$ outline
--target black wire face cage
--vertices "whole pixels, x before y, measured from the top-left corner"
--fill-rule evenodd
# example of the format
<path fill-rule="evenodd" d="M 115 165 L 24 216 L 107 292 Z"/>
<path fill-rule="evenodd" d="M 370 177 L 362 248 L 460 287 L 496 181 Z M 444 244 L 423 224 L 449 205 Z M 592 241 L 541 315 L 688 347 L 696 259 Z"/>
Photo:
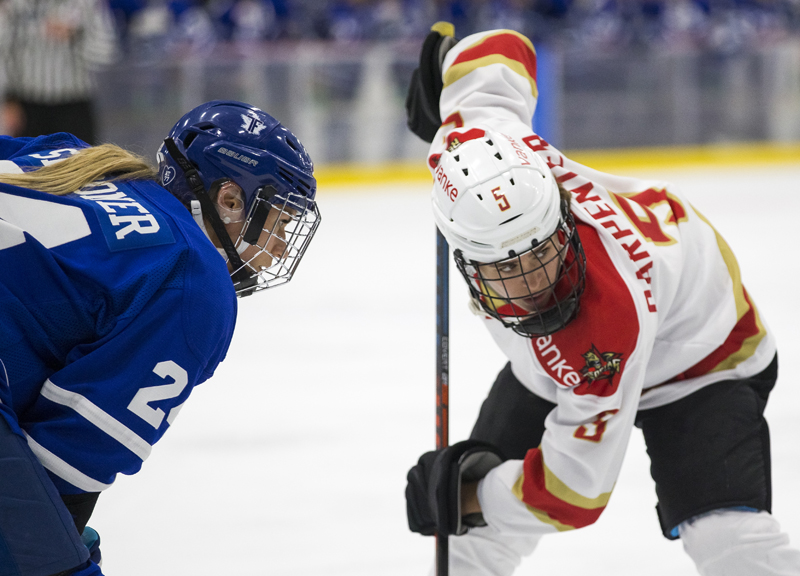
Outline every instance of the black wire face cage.
<path fill-rule="evenodd" d="M 250 210 L 244 227 L 235 243 L 244 265 L 231 272 L 237 296 L 241 297 L 286 283 L 291 279 L 321 221 L 321 217 L 315 202 L 309 201 L 305 195 L 294 193 L 275 194 L 273 188 L 269 187 L 259 193 Z"/>
<path fill-rule="evenodd" d="M 585 287 L 586 258 L 571 213 L 562 205 L 562 219 L 555 233 L 542 242 L 533 242 L 531 248 L 519 254 L 510 250 L 508 258 L 490 263 L 484 263 L 465 260 L 460 250 L 453 252 L 457 267 L 466 280 L 473 298 L 487 315 L 497 319 L 518 334 L 529 337 L 547 336 L 565 327 L 578 314 L 580 297 Z"/>

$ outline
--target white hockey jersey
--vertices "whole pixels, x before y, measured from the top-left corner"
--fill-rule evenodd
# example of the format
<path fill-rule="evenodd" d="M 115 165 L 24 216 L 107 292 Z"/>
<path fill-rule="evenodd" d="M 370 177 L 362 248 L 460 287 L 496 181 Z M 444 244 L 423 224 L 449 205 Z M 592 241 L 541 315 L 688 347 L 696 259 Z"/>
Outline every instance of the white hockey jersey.
<path fill-rule="evenodd" d="M 594 522 L 605 508 L 618 476 L 637 411 L 673 402 L 713 382 L 754 375 L 766 368 L 776 353 L 775 343 L 742 284 L 734 255 L 710 223 L 670 183 L 624 178 L 602 173 L 573 162 L 530 130 L 537 97 L 535 52 L 529 40 L 514 31 L 498 30 L 467 36 L 445 55 L 440 112 L 444 121 L 430 148 L 428 163 L 433 172 L 442 152 L 456 140 L 467 140 L 486 126 L 506 135 L 523 155 L 538 154 L 547 162 L 558 182 L 572 193 L 572 210 L 587 259 L 586 285 L 578 316 L 566 328 L 548 337 L 524 338 L 489 317 L 485 322 L 496 343 L 510 359 L 514 375 L 535 394 L 558 405 L 546 419 L 546 429 L 540 447 L 530 450 L 523 461 L 511 459 L 492 471 L 479 485 L 479 498 L 487 524 L 502 535 L 538 534 L 584 527 Z"/>

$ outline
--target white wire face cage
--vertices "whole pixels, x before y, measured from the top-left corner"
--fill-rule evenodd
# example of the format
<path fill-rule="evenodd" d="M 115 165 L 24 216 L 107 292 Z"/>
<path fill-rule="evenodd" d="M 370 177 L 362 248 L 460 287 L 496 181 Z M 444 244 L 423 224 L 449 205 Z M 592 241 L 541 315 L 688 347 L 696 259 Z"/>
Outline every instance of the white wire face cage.
<path fill-rule="evenodd" d="M 480 262 L 465 259 L 460 249 L 453 252 L 457 266 L 468 285 L 472 298 L 484 313 L 502 322 L 504 326 L 523 336 L 530 337 L 547 336 L 562 329 L 578 315 L 580 298 L 585 288 L 586 259 L 572 216 L 567 211 L 554 234 L 541 242 L 534 242 L 530 249 L 518 254 L 513 251 L 504 259 L 492 262 Z"/>
<path fill-rule="evenodd" d="M 242 297 L 287 283 L 291 280 L 321 221 L 321 215 L 315 202 L 309 201 L 306 195 L 288 192 L 274 195 L 266 199 L 260 195 L 256 197 L 246 219 L 246 223 L 234 244 L 242 259 L 243 265 L 231 271 L 237 296 Z M 259 218 L 258 213 L 267 215 Z"/>

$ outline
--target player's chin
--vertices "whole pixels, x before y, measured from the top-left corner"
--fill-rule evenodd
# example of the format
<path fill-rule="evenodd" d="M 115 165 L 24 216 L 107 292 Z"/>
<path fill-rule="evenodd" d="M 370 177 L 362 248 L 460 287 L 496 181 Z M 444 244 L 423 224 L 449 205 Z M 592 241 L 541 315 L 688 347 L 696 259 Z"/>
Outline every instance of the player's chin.
<path fill-rule="evenodd" d="M 515 305 L 523 311 L 523 314 L 528 313 L 520 318 L 529 318 L 541 313 L 551 307 L 553 303 L 552 291 L 547 291 L 546 293 L 521 299 L 515 301 Z"/>

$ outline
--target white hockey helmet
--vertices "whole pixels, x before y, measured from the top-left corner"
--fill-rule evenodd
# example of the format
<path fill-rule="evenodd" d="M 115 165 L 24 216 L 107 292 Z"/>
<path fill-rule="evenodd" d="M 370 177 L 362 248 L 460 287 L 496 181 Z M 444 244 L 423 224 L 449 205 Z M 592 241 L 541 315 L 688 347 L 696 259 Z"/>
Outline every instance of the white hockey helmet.
<path fill-rule="evenodd" d="M 437 225 L 453 249 L 461 250 L 466 259 L 489 262 L 508 257 L 510 251 L 518 253 L 529 249 L 533 240 L 541 242 L 554 233 L 561 219 L 561 203 L 557 183 L 543 160 L 523 143 L 511 137 L 494 131 L 482 130 L 484 136 L 462 143 L 442 154 L 435 172 L 432 196 L 434 216 Z"/>
<path fill-rule="evenodd" d="M 435 222 L 453 250 L 456 262 L 469 287 L 475 301 L 485 313 L 500 320 L 520 335 L 535 336 L 550 334 L 562 328 L 577 315 L 579 299 L 585 285 L 585 258 L 567 200 L 562 199 L 557 182 L 543 160 L 522 142 L 511 136 L 492 130 L 473 129 L 470 133 L 471 139 L 451 147 L 441 155 L 434 176 L 432 199 Z"/>

